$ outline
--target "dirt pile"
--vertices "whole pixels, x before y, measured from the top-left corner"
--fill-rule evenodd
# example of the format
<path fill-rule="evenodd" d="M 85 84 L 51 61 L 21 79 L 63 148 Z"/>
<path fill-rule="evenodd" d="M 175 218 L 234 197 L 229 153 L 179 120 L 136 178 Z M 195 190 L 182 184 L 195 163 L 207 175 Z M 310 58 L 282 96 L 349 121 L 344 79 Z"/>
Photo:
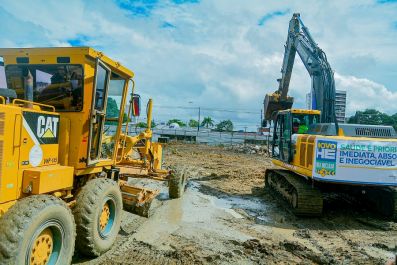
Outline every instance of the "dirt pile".
<path fill-rule="evenodd" d="M 268 154 L 268 150 L 267 146 L 262 145 L 242 144 L 239 144 L 235 145 L 228 145 L 224 147 L 225 150 L 232 151 L 237 153 L 250 154 L 262 155 L 266 155 Z"/>

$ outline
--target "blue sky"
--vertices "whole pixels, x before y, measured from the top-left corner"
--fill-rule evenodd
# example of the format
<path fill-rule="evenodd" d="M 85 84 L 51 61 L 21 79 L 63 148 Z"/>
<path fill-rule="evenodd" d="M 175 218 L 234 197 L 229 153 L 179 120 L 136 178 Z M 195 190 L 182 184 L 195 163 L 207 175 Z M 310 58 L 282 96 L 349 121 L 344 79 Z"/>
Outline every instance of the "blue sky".
<path fill-rule="evenodd" d="M 352 115 L 356 109 L 376 108 L 389 113 L 397 113 L 397 0 L 277 1 L 251 0 L 240 1 L 234 0 L 180 0 L 162 1 L 158 0 L 70 1 L 0 1 L 0 15 L 2 19 L 0 47 L 65 46 L 93 46 L 132 69 L 136 74 L 137 89 L 146 101 L 151 96 L 155 102 L 155 117 L 158 121 L 176 117 L 186 120 L 197 117 L 197 111 L 193 109 L 171 109 L 164 106 L 204 107 L 240 111 L 240 113 L 203 111 L 202 115 L 212 116 L 217 121 L 230 118 L 240 127 L 257 124 L 264 95 L 276 89 L 282 61 L 289 20 L 294 12 L 299 12 L 306 25 L 319 45 L 326 53 L 335 75 L 337 89 L 348 90 L 348 113 Z M 310 90 L 310 79 L 297 55 L 290 87 L 290 94 L 296 98 L 295 107 L 303 107 L 306 93 Z"/>

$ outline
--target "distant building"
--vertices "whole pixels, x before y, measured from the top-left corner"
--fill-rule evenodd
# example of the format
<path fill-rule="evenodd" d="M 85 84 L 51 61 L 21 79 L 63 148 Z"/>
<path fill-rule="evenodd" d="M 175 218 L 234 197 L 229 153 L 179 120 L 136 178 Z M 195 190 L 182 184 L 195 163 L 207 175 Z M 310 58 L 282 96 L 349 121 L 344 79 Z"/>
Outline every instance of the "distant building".
<path fill-rule="evenodd" d="M 346 91 L 340 90 L 336 90 L 335 107 L 336 119 L 337 117 L 338 122 L 343 123 L 346 121 Z M 311 93 L 307 93 L 306 96 L 306 108 L 308 109 L 312 109 L 312 95 Z"/>
<path fill-rule="evenodd" d="M 336 117 L 338 121 L 338 122 L 343 123 L 346 121 L 346 102 L 347 95 L 346 91 L 340 90 L 336 90 L 335 109 Z"/>
<path fill-rule="evenodd" d="M 312 109 L 312 95 L 310 92 L 306 94 L 306 108 L 308 109 Z"/>

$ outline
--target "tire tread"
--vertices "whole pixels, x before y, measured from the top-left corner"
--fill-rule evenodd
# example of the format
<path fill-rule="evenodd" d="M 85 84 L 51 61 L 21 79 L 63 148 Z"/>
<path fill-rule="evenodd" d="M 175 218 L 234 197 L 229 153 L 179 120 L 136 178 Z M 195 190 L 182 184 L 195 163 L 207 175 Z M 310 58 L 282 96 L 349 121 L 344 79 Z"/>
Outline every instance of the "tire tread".
<path fill-rule="evenodd" d="M 90 181 L 83 187 L 79 193 L 76 198 L 77 202 L 75 207 L 73 211 L 74 212 L 77 228 L 76 248 L 81 253 L 85 255 L 95 257 L 99 256 L 103 252 L 97 249 L 92 235 L 94 232 L 93 222 L 96 222 L 92 216 L 95 212 L 94 210 L 98 202 L 97 198 L 105 191 L 107 187 L 117 185 L 117 183 L 112 180 L 104 178 L 98 178 Z M 121 199 L 121 192 L 120 194 L 120 201 Z"/>
<path fill-rule="evenodd" d="M 24 231 L 38 214 L 47 207 L 56 205 L 61 206 L 67 210 L 72 218 L 73 218 L 72 212 L 65 202 L 51 195 L 32 195 L 16 202 L 0 219 L 0 242 L 0 264 L 16 264 L 16 258 L 22 253 L 18 253 L 19 245 L 23 238 Z M 75 238 L 76 233 L 75 224 L 73 221 L 73 233 L 72 238 Z M 71 255 L 67 261 L 67 265 L 71 263 L 72 256 Z M 72 249 L 74 249 L 75 242 L 73 241 Z"/>

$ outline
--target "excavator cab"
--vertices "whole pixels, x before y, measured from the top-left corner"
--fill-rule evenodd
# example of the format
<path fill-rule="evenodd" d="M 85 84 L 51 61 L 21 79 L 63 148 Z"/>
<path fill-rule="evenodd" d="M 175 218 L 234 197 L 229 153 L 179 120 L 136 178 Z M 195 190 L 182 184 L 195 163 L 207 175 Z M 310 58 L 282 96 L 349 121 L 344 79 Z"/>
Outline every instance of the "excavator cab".
<path fill-rule="evenodd" d="M 320 111 L 313 110 L 287 109 L 289 110 L 279 111 L 275 118 L 273 134 L 272 149 L 273 158 L 278 159 L 286 163 L 292 162 L 295 151 L 296 138 L 298 134 L 306 134 L 311 126 L 319 122 L 320 118 Z"/>

